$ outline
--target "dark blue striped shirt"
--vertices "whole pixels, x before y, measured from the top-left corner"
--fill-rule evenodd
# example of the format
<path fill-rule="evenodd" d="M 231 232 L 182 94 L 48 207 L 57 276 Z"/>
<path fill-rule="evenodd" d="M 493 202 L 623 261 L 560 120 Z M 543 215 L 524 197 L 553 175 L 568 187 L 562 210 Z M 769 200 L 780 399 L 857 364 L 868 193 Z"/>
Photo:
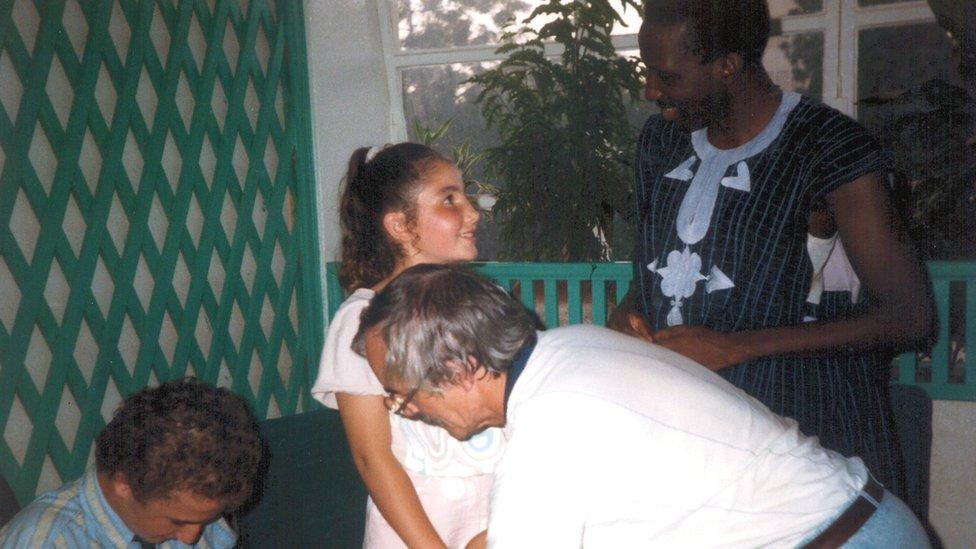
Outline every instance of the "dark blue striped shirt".
<path fill-rule="evenodd" d="M 723 333 L 802 324 L 812 271 L 806 252 L 807 218 L 812 210 L 825 208 L 825 196 L 838 187 L 881 168 L 879 144 L 856 122 L 828 106 L 793 96 L 799 100 L 766 147 L 729 165 L 718 187 L 707 231 L 697 241 L 686 228 L 679 237 L 679 212 L 697 169 L 715 167 L 703 153 L 699 134 L 697 151 L 690 136 L 656 115 L 646 122 L 638 145 L 635 195 L 638 227 L 634 269 L 641 305 L 655 330 L 679 323 L 703 326 Z M 805 433 L 820 436 L 822 444 L 843 454 L 861 456 L 875 476 L 896 494 L 900 489 L 900 460 L 893 432 L 887 388 L 888 366 L 877 353 L 838 350 L 820 354 L 768 357 L 728 368 L 719 373 L 778 413 L 795 418 Z M 819 313 L 821 319 L 848 313 L 859 305 L 850 303 L 849 294 L 833 296 L 826 293 Z"/>

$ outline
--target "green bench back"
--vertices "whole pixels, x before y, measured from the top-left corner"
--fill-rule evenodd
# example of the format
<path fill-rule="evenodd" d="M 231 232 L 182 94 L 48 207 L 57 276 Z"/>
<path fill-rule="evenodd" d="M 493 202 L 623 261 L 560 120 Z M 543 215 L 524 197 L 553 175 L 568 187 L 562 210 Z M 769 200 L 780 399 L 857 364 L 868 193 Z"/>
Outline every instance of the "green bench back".
<path fill-rule="evenodd" d="M 976 346 L 976 261 L 934 261 L 927 264 L 933 287 L 940 323 L 939 338 L 930 354 L 905 353 L 896 360 L 896 379 L 899 383 L 920 386 L 935 400 L 976 401 L 976 352 L 965 353 Z M 631 263 L 490 263 L 473 263 L 475 270 L 495 280 L 515 295 L 550 327 L 582 323 L 605 324 L 608 313 L 629 288 L 633 270 Z M 344 298 L 344 293 L 337 280 L 338 263 L 333 262 L 326 265 L 326 289 L 330 319 Z"/>

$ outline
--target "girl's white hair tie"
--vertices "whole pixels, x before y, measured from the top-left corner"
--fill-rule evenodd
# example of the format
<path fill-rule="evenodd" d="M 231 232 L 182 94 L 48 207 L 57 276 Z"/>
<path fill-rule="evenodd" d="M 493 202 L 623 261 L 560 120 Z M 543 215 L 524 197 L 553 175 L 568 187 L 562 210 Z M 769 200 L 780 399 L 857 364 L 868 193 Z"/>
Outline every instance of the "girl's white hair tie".
<path fill-rule="evenodd" d="M 365 158 L 365 162 L 370 162 L 383 148 L 379 146 L 371 146 L 367 152 Z"/>

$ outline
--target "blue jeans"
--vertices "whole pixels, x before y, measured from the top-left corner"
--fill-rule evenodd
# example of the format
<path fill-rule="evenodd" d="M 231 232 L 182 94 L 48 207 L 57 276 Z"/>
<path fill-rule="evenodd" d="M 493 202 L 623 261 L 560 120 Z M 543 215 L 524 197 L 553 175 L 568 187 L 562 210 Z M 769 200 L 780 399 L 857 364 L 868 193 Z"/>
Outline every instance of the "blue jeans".
<path fill-rule="evenodd" d="M 874 498 L 862 490 L 854 497 L 864 497 L 877 506 L 876 510 L 854 535 L 841 546 L 846 549 L 927 549 L 931 547 L 927 534 L 919 521 L 902 500 L 886 490 L 879 505 Z M 831 524 L 848 508 L 846 504 L 843 509 L 834 517 L 827 521 L 805 539 L 804 543 L 814 538 Z"/>
<path fill-rule="evenodd" d="M 922 549 L 931 548 L 930 543 L 924 528 L 916 517 L 909 509 L 905 503 L 892 493 L 886 491 L 879 506 L 871 517 L 842 547 L 850 549 L 891 548 L 917 548 Z"/>

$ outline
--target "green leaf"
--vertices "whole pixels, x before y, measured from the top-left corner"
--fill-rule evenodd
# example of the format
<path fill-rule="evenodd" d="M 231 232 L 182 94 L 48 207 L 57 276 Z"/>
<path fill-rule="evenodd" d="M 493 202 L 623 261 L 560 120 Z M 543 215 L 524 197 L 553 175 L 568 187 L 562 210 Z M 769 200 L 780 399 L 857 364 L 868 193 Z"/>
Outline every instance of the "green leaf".
<path fill-rule="evenodd" d="M 499 143 L 478 154 L 463 145 L 454 150 L 462 171 L 469 161 L 480 162 L 500 187 L 493 214 L 501 226 L 501 259 L 544 261 L 619 259 L 632 252 L 632 236 L 624 235 L 631 217 L 632 175 L 631 161 L 637 132 L 628 119 L 628 108 L 642 93 L 641 67 L 635 58 L 624 59 L 614 50 L 610 34 L 614 24 L 623 20 L 607 0 L 571 1 L 552 0 L 536 8 L 525 21 L 544 16 L 553 18 L 536 33 L 524 25 L 505 35 L 507 42 L 495 50 L 506 56 L 498 65 L 468 80 L 482 87 L 476 98 L 488 127 L 497 132 Z M 565 46 L 558 60 L 545 56 L 544 43 L 547 39 Z M 634 0 L 623 0 L 623 9 L 640 9 Z"/>

